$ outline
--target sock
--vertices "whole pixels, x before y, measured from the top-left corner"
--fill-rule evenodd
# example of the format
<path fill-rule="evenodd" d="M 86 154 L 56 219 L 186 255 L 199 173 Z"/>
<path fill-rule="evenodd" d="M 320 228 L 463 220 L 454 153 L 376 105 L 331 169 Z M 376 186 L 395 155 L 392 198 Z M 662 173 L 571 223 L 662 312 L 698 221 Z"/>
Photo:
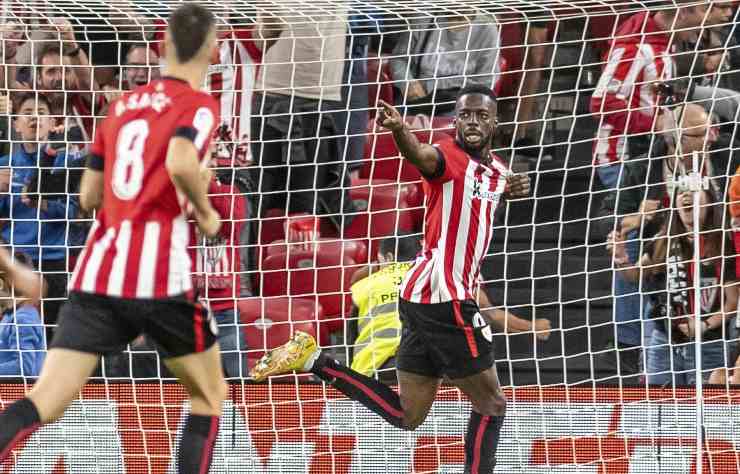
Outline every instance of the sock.
<path fill-rule="evenodd" d="M 35 406 L 31 400 L 27 398 L 23 398 L 10 405 L 0 416 L 0 463 L 2 463 L 10 454 L 15 446 L 21 442 L 36 430 L 41 425 L 39 415 Z"/>
<path fill-rule="evenodd" d="M 178 474 L 208 474 L 212 458 L 212 454 L 218 433 L 220 417 L 199 415 L 190 414 L 186 422 L 178 453 Z"/>
<path fill-rule="evenodd" d="M 465 439 L 465 474 L 492 474 L 495 466 L 495 456 L 499 441 L 501 428 L 504 420 L 504 416 L 485 416 L 473 411 L 471 411 Z"/>
<path fill-rule="evenodd" d="M 314 374 L 337 389 L 349 398 L 360 403 L 367 408 L 380 416 L 393 426 L 399 428 L 403 428 L 403 412 L 399 395 L 385 384 L 357 372 L 327 356 L 322 353 L 318 356 L 311 369 Z"/>

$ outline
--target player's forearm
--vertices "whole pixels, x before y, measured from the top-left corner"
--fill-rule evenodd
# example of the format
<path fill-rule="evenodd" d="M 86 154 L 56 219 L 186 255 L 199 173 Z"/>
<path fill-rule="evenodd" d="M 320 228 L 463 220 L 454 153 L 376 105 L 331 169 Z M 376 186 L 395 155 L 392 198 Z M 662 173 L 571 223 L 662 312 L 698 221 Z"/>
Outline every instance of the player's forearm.
<path fill-rule="evenodd" d="M 393 132 L 394 140 L 399 151 L 402 156 L 419 170 L 423 174 L 427 176 L 434 175 L 438 164 L 437 153 L 435 149 L 427 144 L 421 144 L 413 133 L 409 130 L 408 126 L 404 124 L 401 128 Z"/>
<path fill-rule="evenodd" d="M 502 329 L 507 333 L 515 333 L 531 331 L 532 329 L 532 323 L 513 314 L 500 309 L 493 309 L 486 312 L 491 321 L 497 326 Z"/>
<path fill-rule="evenodd" d="M 190 169 L 181 170 L 176 173 L 171 173 L 170 175 L 177 189 L 185 195 L 187 199 L 193 206 L 198 213 L 204 213 L 209 210 L 211 206 L 207 196 L 207 189 L 201 181 L 200 172 L 200 167 L 197 165 Z"/>

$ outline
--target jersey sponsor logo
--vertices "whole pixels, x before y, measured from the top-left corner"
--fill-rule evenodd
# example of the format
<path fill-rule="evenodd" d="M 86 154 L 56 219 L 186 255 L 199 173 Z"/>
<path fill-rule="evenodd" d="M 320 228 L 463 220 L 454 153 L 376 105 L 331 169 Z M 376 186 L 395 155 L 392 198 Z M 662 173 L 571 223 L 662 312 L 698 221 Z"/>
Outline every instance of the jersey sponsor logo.
<path fill-rule="evenodd" d="M 501 193 L 493 191 L 485 191 L 481 189 L 482 184 L 479 180 L 475 180 L 473 186 L 473 198 L 490 201 L 493 202 L 493 206 L 495 207 L 499 200 L 501 195 Z"/>

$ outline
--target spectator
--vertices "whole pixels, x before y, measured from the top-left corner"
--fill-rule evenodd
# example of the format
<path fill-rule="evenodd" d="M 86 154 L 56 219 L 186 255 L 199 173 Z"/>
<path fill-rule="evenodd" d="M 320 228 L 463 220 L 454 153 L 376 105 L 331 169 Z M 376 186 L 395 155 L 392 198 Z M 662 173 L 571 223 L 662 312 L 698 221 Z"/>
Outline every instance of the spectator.
<path fill-rule="evenodd" d="M 536 121 L 538 113 L 538 98 L 543 82 L 543 72 L 547 65 L 547 58 L 552 49 L 548 43 L 554 35 L 555 23 L 544 11 L 526 13 L 527 20 L 526 31 L 523 35 L 523 39 L 526 44 L 523 73 L 520 87 L 517 93 L 518 98 L 514 147 L 520 154 L 527 156 L 538 157 L 541 141 L 537 133 L 539 127 Z"/>
<path fill-rule="evenodd" d="M 380 378 L 395 377 L 395 357 L 401 338 L 401 324 L 397 307 L 398 299 L 398 287 L 403 280 L 415 257 L 421 250 L 418 237 L 410 235 L 401 235 L 397 237 L 388 237 L 381 242 L 377 259 L 380 266 L 379 270 L 368 275 L 366 270 L 360 270 L 353 278 L 354 283 L 351 288 L 353 304 L 353 317 L 350 324 L 350 338 L 354 340 L 354 347 L 360 349 L 353 354 L 352 369 L 369 376 L 377 373 Z M 548 340 L 552 324 L 546 319 L 536 319 L 534 324 L 505 311 L 493 308 L 486 293 L 482 289 L 478 291 L 479 306 L 494 324 L 508 333 L 530 332 L 535 331 L 538 340 Z"/>
<path fill-rule="evenodd" d="M 492 18 L 478 14 L 476 10 L 463 8 L 454 13 L 439 15 L 427 21 L 412 22 L 409 30 L 398 39 L 390 64 L 392 78 L 408 106 L 419 105 L 410 109 L 408 113 L 422 113 L 432 116 L 453 116 L 455 101 L 458 91 L 465 85 L 478 84 L 493 90 L 497 79 L 498 63 L 499 32 Z"/>
<path fill-rule="evenodd" d="M 17 102 L 20 106 L 14 124 L 20 143 L 14 143 L 11 154 L 0 158 L 0 168 L 5 168 L 0 174 L 4 195 L 0 200 L 0 218 L 6 219 L 1 231 L 3 239 L 11 244 L 15 250 L 25 252 L 33 261 L 34 267 L 43 273 L 48 286 L 48 297 L 52 299 L 43 301 L 44 322 L 48 325 L 54 323 L 62 298 L 66 295 L 67 277 L 67 232 L 69 220 L 77 217 L 79 210 L 78 198 L 66 194 L 68 187 L 66 177 L 73 157 L 56 151 L 47 144 L 53 123 L 50 113 L 51 106 L 46 96 L 25 92 Z"/>
<path fill-rule="evenodd" d="M 344 158 L 348 165 L 350 172 L 357 172 L 362 165 L 366 142 L 369 117 L 369 87 L 368 82 L 375 79 L 368 77 L 368 66 L 370 35 L 379 33 L 379 21 L 370 16 L 375 12 L 364 9 L 360 12 L 353 10 L 353 14 L 349 18 L 349 33 L 346 38 L 345 53 L 346 58 L 342 82 L 342 105 L 343 111 L 338 114 L 337 130 L 346 137 L 346 148 L 344 152 Z"/>
<path fill-rule="evenodd" d="M 129 48 L 124 61 L 122 84 L 123 90 L 131 90 L 139 86 L 145 85 L 152 80 L 156 80 L 160 78 L 160 71 L 159 64 L 160 60 L 159 56 L 155 50 L 149 47 L 148 43 L 134 43 Z"/>
<path fill-rule="evenodd" d="M 279 14 L 287 26 L 275 43 L 265 54 L 257 89 L 265 92 L 255 94 L 252 123 L 252 150 L 255 162 L 261 168 L 253 168 L 254 181 L 258 183 L 260 194 L 259 214 L 264 215 L 268 209 L 277 208 L 291 212 L 306 212 L 314 214 L 327 214 L 337 227 L 343 227 L 337 216 L 345 218 L 344 226 L 350 221 L 346 215 L 353 207 L 342 189 L 346 187 L 346 173 L 342 161 L 344 142 L 341 131 L 337 129 L 337 110 L 341 108 L 341 87 L 345 61 L 345 41 L 347 30 L 347 7 L 345 2 L 336 2 L 331 8 L 312 16 L 311 22 L 302 17 Z"/>
<path fill-rule="evenodd" d="M 252 160 L 249 144 L 254 91 L 258 88 L 258 74 L 264 53 L 273 45 L 284 29 L 284 22 L 272 12 L 265 11 L 259 16 L 249 12 L 240 16 L 235 13 L 229 13 L 227 27 L 218 31 L 218 49 L 214 55 L 205 86 L 220 103 L 221 123 L 227 126 L 227 130 L 233 141 L 233 166 L 243 167 L 251 164 Z M 131 22 L 145 26 L 138 29 L 139 34 L 129 30 L 128 37 L 142 41 L 151 41 L 150 46 L 158 55 L 164 39 L 165 24 L 161 22 L 153 22 L 137 13 L 135 6 L 129 4 L 125 10 Z M 145 35 L 151 31 L 152 35 Z"/>
<path fill-rule="evenodd" d="M 11 376 L 34 377 L 38 376 L 45 357 L 46 348 L 44 331 L 38 310 L 34 304 L 26 299 L 25 295 L 19 294 L 17 288 L 14 288 L 4 273 L 0 278 L 0 376 Z M 29 265 L 28 257 L 20 253 L 16 253 L 15 257 L 16 261 Z"/>
<path fill-rule="evenodd" d="M 607 63 L 591 99 L 591 113 L 599 115 L 599 126 L 594 146 L 595 169 L 605 188 L 613 188 L 617 185 L 622 162 L 640 153 L 646 144 L 637 149 L 634 142 L 638 140 L 648 143 L 657 109 L 657 98 L 653 88 L 656 81 L 664 81 L 673 78 L 673 64 L 669 56 L 671 38 L 681 40 L 695 33 L 690 29 L 702 26 L 707 10 L 707 5 L 694 5 L 660 10 L 654 13 L 649 11 L 635 14 L 620 26 L 606 58 Z"/>
<path fill-rule="evenodd" d="M 672 86 L 679 101 L 696 102 L 704 106 L 706 110 L 717 115 L 722 123 L 730 124 L 728 128 L 734 127 L 740 103 L 740 54 L 736 40 L 732 35 L 732 20 L 733 15 L 731 2 L 713 2 L 703 27 L 677 42 L 675 58 L 676 70 Z"/>
<path fill-rule="evenodd" d="M 146 43 L 134 43 L 129 48 L 123 62 L 122 74 L 115 86 L 104 86 L 105 96 L 105 104 L 100 115 L 107 115 L 109 105 L 119 98 L 124 92 L 146 84 L 151 80 L 156 80 L 160 78 L 159 59 L 158 53 Z"/>
<path fill-rule="evenodd" d="M 0 278 L 0 376 L 37 377 L 40 371 L 46 355 L 46 347 L 43 324 L 37 307 L 16 290 L 4 274 Z M 28 257 L 21 253 L 15 253 L 15 260 L 26 265 L 30 264 Z"/>
<path fill-rule="evenodd" d="M 221 216 L 223 223 L 217 237 L 206 239 L 199 236 L 193 254 L 194 288 L 207 303 L 219 328 L 218 339 L 222 356 L 224 371 L 227 378 L 237 378 L 246 376 L 246 363 L 244 356 L 246 349 L 245 336 L 239 324 L 239 313 L 236 303 L 241 294 L 241 262 L 239 251 L 241 231 L 246 219 L 246 199 L 231 182 L 233 173 L 227 168 L 225 173 L 216 174 L 211 181 L 208 192 L 212 205 Z M 224 155 L 215 154 L 211 166 L 216 167 L 225 163 L 230 166 L 231 153 L 227 151 Z M 219 174 L 226 180 L 221 181 Z"/>
<path fill-rule="evenodd" d="M 60 124 L 67 133 L 60 140 L 78 144 L 90 142 L 96 115 L 101 115 L 105 98 L 102 93 L 96 95 L 97 101 L 94 111 L 92 104 L 93 96 L 91 83 L 85 81 L 90 79 L 90 71 L 83 52 L 78 46 L 61 56 L 58 43 L 46 43 L 39 48 L 34 68 L 36 89 L 48 96 L 52 114 L 60 119 Z M 80 69 L 71 67 L 76 63 L 84 65 Z M 72 59 L 76 55 L 84 59 Z"/>
<path fill-rule="evenodd" d="M 647 349 L 647 380 L 649 384 L 692 385 L 696 383 L 694 354 L 695 320 L 694 298 L 690 290 L 694 286 L 693 196 L 690 191 L 678 190 L 671 202 L 671 216 L 665 222 L 655 239 L 646 244 L 644 252 L 635 264 L 631 263 L 620 238 L 610 242 L 615 265 L 628 281 L 649 283 L 656 290 L 650 294 L 652 307 L 650 316 L 655 323 Z M 701 283 L 702 370 L 707 371 L 704 379 L 708 378 L 712 370 L 727 367 L 725 352 L 726 322 L 737 311 L 738 289 L 734 251 L 724 228 L 724 203 L 709 190 L 701 193 L 700 224 L 702 230 Z"/>
<path fill-rule="evenodd" d="M 727 156 L 734 147 L 729 136 L 723 134 L 718 137 L 717 132 L 705 110 L 696 104 L 689 104 L 667 113 L 666 117 L 680 116 L 679 120 L 661 120 L 660 134 L 656 135 L 651 152 L 635 157 L 624 164 L 618 189 L 608 193 L 602 202 L 598 215 L 605 219 L 601 221 L 602 235 L 609 235 L 607 240 L 612 240 L 617 233 L 617 239 L 625 241 L 625 251 L 630 263 L 636 263 L 640 253 L 640 236 L 647 238 L 655 235 L 661 225 L 658 210 L 663 202 L 669 202 L 674 192 L 674 174 L 691 170 L 691 158 L 694 152 L 706 153 L 710 160 L 705 160 L 705 174 L 711 177 L 711 185 L 717 195 L 723 195 L 724 186 L 722 179 L 726 176 L 729 162 L 738 161 L 737 155 L 731 159 Z M 640 322 L 646 311 L 647 302 L 641 294 L 640 285 L 626 280 L 620 271 L 614 274 L 614 319 L 616 326 L 616 348 L 619 352 L 620 374 L 625 375 L 638 372 L 641 358 L 643 339 Z M 677 159 L 677 145 L 679 141 L 681 156 Z M 680 123 L 682 128 L 677 130 L 676 122 Z"/>

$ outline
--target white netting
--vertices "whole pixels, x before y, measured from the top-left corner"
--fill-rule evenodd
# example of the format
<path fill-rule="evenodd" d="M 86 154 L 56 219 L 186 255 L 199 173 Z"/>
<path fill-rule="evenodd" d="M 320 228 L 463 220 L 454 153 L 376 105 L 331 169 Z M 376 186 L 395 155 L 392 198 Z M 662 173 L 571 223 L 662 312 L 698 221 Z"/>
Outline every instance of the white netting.
<path fill-rule="evenodd" d="M 351 285 L 378 270 L 377 255 L 407 251 L 422 234 L 425 205 L 420 173 L 400 158 L 391 135 L 373 126 L 378 100 L 395 103 L 422 143 L 454 139 L 454 100 L 462 85 L 483 84 L 498 95 L 499 124 L 493 147 L 513 171 L 532 178 L 531 196 L 501 204 L 493 229 L 493 241 L 481 271 L 482 308 L 494 321 L 497 368 L 509 401 L 496 473 L 739 473 L 736 373 L 709 369 L 716 386 L 702 389 L 703 415 L 697 418 L 693 330 L 694 232 L 687 206 L 693 197 L 701 198 L 701 305 L 707 324 L 703 359 L 708 369 L 734 367 L 737 354 L 734 218 L 740 185 L 730 186 L 737 167 L 735 129 L 740 102 L 740 57 L 735 2 L 675 2 L 533 1 L 208 1 L 219 22 L 219 44 L 205 86 L 220 101 L 222 118 L 213 162 L 220 185 L 211 192 L 232 232 L 200 246 L 192 268 L 202 293 L 216 310 L 231 395 L 225 406 L 212 472 L 294 473 L 462 472 L 464 435 L 469 405 L 456 389 L 444 385 L 426 422 L 413 434 L 387 427 L 378 417 L 306 376 L 285 376 L 260 385 L 246 380 L 247 369 L 268 349 L 280 344 L 295 330 L 311 331 L 331 355 L 350 364 L 367 345 L 398 334 L 398 320 L 387 321 L 368 333 L 365 313 L 398 298 L 388 287 L 366 288 Z M 15 252 L 24 252 L 45 275 L 49 292 L 40 311 L 7 294 L 0 329 L 0 403 L 18 399 L 38 372 L 71 269 L 91 222 L 76 203 L 79 177 L 97 123 L 120 93 L 159 77 L 163 34 L 174 1 L 3 1 L 0 16 L 0 175 L 2 238 Z M 171 456 L 188 406 L 148 340 L 138 338 L 124 353 L 105 357 L 93 380 L 62 420 L 37 432 L 1 472 L 175 472 Z M 362 362 L 393 383 L 394 361 L 379 351 Z M 692 152 L 698 152 L 706 193 L 690 188 L 690 176 Z M 704 433 L 703 463 L 696 467 L 697 433 Z M 605 245 L 614 232 L 618 235 L 614 259 Z"/>

